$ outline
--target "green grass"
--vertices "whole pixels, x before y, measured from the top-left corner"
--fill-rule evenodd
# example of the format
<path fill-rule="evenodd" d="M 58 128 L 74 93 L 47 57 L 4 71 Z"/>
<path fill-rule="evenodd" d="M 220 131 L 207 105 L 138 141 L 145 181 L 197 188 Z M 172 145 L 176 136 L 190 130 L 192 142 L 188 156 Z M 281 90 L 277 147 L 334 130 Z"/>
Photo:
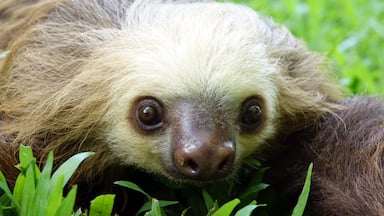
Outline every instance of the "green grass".
<path fill-rule="evenodd" d="M 75 203 L 77 187 L 72 187 L 68 193 L 64 197 L 64 187 L 79 165 L 83 160 L 92 155 L 92 153 L 79 153 L 71 157 L 64 163 L 52 174 L 53 164 L 53 152 L 49 154 L 46 164 L 41 172 L 38 167 L 34 158 L 31 147 L 20 146 L 19 156 L 20 164 L 16 167 L 21 171 L 15 183 L 13 191 L 10 190 L 4 176 L 0 171 L 0 186 L 2 193 L 0 199 L 0 215 L 42 216 L 72 216 Z M 92 214 L 96 216 L 98 214 Z"/>
<path fill-rule="evenodd" d="M 272 17 L 279 23 L 286 25 L 297 37 L 301 38 L 307 43 L 311 50 L 317 51 L 323 53 L 329 57 L 332 63 L 334 72 L 339 78 L 340 83 L 349 89 L 349 94 L 358 94 L 371 95 L 384 94 L 384 63 L 383 59 L 384 53 L 384 1 L 380 0 L 337 0 L 339 1 L 327 0 L 322 1 L 316 0 L 236 0 L 232 2 L 249 5 L 261 14 Z"/>
<path fill-rule="evenodd" d="M 19 156 L 20 164 L 16 166 L 20 171 L 12 192 L 4 176 L 0 170 L 0 215 L 41 216 L 104 216 L 111 215 L 114 203 L 115 195 L 111 194 L 100 195 L 90 202 L 90 209 L 74 209 L 77 190 L 77 185 L 73 186 L 67 194 L 64 187 L 82 161 L 94 154 L 86 152 L 76 154 L 63 163 L 54 173 L 52 173 L 53 163 L 53 152 L 50 153 L 44 166 L 41 171 L 36 163 L 36 159 L 32 153 L 32 148 L 28 146 L 20 146 Z M 213 183 L 217 186 L 211 186 L 206 189 L 197 189 L 202 193 L 199 195 L 192 193 L 184 193 L 186 197 L 192 198 L 193 202 L 180 211 L 170 215 L 194 215 L 199 216 L 203 215 L 212 216 L 250 216 L 256 208 L 267 206 L 264 204 L 258 204 L 255 199 L 257 198 L 259 191 L 264 189 L 268 186 L 261 182 L 261 177 L 265 169 L 259 169 L 259 171 L 251 171 L 246 176 L 252 178 L 245 187 L 240 186 L 240 182 L 234 181 L 229 181 L 221 183 Z M 168 215 L 167 208 L 180 204 L 178 201 L 173 201 L 159 200 L 147 193 L 136 184 L 128 181 L 119 181 L 114 183 L 138 192 L 145 196 L 147 200 L 137 212 L 137 215 L 156 216 L 164 216 Z M 301 216 L 305 209 L 307 199 L 309 195 L 312 163 L 309 168 L 304 187 L 297 204 L 293 211 L 292 216 Z M 244 188 L 236 193 L 232 194 L 235 188 Z M 216 195 L 222 193 L 226 194 L 224 198 Z M 258 162 L 249 161 L 258 167 Z M 198 210 L 198 206 L 204 207 Z M 222 200 L 220 205 L 218 200 Z M 234 195 L 235 198 L 229 198 Z M 209 188 L 211 192 L 207 192 Z"/>

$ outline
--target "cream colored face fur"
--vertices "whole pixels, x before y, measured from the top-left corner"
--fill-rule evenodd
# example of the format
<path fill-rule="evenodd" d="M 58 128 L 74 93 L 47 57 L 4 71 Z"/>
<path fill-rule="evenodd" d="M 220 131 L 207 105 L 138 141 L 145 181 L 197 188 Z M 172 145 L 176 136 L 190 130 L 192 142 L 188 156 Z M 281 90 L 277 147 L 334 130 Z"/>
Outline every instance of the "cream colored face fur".
<path fill-rule="evenodd" d="M 135 5 L 131 8 L 140 16 L 133 20 L 128 20 L 127 27 L 116 33 L 117 37 L 99 51 L 98 55 L 103 57 L 108 63 L 108 70 L 113 72 L 112 76 L 119 76 L 118 81 L 114 83 L 110 93 L 112 98 L 109 110 L 104 121 L 109 123 L 106 129 L 107 139 L 116 155 L 125 163 L 168 176 L 165 166 L 172 166 L 171 137 L 171 128 L 167 127 L 165 131 L 148 135 L 138 132 L 132 122 L 127 120 L 128 113 L 132 112 L 134 101 L 139 97 L 153 97 L 160 101 L 163 105 L 167 115 L 178 115 L 178 113 L 170 113 L 173 105 L 182 100 L 195 101 L 204 101 L 215 100 L 229 124 L 236 148 L 235 164 L 237 164 L 261 145 L 268 138 L 273 134 L 276 111 L 276 100 L 277 90 L 272 81 L 274 74 L 279 73 L 279 67 L 268 55 L 264 41 L 263 25 L 257 14 L 250 10 L 240 6 L 213 3 L 209 5 L 203 4 L 175 5 L 167 4 L 143 6 Z M 263 128 L 255 133 L 243 133 L 238 125 L 241 106 L 245 99 L 256 95 L 265 102 L 262 111 L 265 116 Z M 103 70 L 98 68 L 94 70 Z"/>

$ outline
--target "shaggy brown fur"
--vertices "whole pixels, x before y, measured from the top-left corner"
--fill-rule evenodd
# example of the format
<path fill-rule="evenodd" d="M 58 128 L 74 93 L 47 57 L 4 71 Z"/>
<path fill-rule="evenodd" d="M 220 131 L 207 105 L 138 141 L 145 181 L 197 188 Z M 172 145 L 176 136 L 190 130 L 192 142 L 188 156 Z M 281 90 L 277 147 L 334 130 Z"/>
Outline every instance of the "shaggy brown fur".
<path fill-rule="evenodd" d="M 169 152 L 174 151 L 170 137 L 180 142 L 179 136 L 166 136 L 168 132 L 185 135 L 177 129 L 183 126 L 172 122 L 187 119 L 177 107 L 192 101 L 192 111 L 206 108 L 225 115 L 199 119 L 220 126 L 236 144 L 235 170 L 245 157 L 270 145 L 278 146 L 286 137 L 316 123 L 325 114 L 338 110 L 341 94 L 336 84 L 328 78 L 326 64 L 321 55 L 308 51 L 304 44 L 291 35 L 288 30 L 239 6 L 210 3 L 182 5 L 176 9 L 177 3 L 151 7 L 151 1 L 135 7 L 137 11 L 129 10 L 133 1 L 113 0 L 27 0 L 23 1 L 3 0 L 0 4 L 0 28 L 5 30 L 0 33 L 0 50 L 10 50 L 9 56 L 1 62 L 0 85 L 0 166 L 11 183 L 19 172 L 14 167 L 17 162 L 18 145 L 22 144 L 31 145 L 39 159 L 43 160 L 49 151 L 54 151 L 58 164 L 77 152 L 92 151 L 97 153 L 82 165 L 73 179 L 73 183 L 85 182 L 86 189 L 97 180 L 108 188 L 114 179 L 130 175 L 120 172 L 132 166 L 179 181 L 189 180 L 184 176 L 174 174 L 175 166 Z M 164 130 L 154 135 L 145 132 L 137 133 L 137 126 L 132 126 L 132 116 L 125 117 L 137 99 L 144 95 L 157 98 L 164 102 L 164 109 L 170 111 Z M 244 132 L 239 125 L 238 111 L 245 98 L 250 96 L 259 98 L 263 114 L 258 130 Z M 371 174 L 377 169 L 372 163 L 372 167 Z M 196 113 L 208 115 L 204 110 Z M 201 122 L 197 129 L 205 128 Z M 349 185 L 358 186 L 352 180 Z M 381 182 L 375 183 L 379 188 Z"/>
<path fill-rule="evenodd" d="M 9 42 L 12 38 L 16 38 L 18 33 L 22 33 L 25 29 L 26 25 L 34 21 L 29 19 L 31 18 L 30 14 L 37 12 L 35 8 L 41 8 L 45 5 L 43 0 L 23 0 L 17 1 L 9 0 L 5 0 L 0 2 L 0 25 L 2 28 L 0 32 L 0 52 L 4 50 L 7 46 Z M 42 14 L 40 11 L 38 14 Z M 35 16 L 38 17 L 37 13 Z"/>
<path fill-rule="evenodd" d="M 302 188 L 308 166 L 312 162 L 314 163 L 309 204 L 310 215 L 332 216 L 337 215 L 384 215 L 384 103 L 374 98 L 355 98 L 343 102 L 345 109 L 335 112 L 336 116 L 327 113 L 318 123 L 311 127 L 293 134 L 285 141 L 286 147 L 276 161 L 270 164 L 272 168 L 268 173 L 267 181 L 278 186 L 280 190 L 285 192 L 292 201 L 296 202 L 297 196 Z"/>

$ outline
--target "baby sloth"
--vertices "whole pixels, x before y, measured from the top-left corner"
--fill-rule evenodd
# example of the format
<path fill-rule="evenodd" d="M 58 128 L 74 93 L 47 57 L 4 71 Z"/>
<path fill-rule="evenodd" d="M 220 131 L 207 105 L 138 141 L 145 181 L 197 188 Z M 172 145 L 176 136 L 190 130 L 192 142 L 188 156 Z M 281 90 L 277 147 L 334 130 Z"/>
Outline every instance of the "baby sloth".
<path fill-rule="evenodd" d="M 299 132 L 327 137 L 324 127 L 315 127 L 325 116 L 343 122 L 342 96 L 336 83 L 328 78 L 326 63 L 322 56 L 309 50 L 285 28 L 243 6 L 231 4 L 200 1 L 140 1 L 118 0 L 29 0 L 23 1 L 3 0 L 0 4 L 0 50 L 9 50 L 7 57 L 1 62 L 0 83 L 0 166 L 10 182 L 14 181 L 18 173 L 14 166 L 17 162 L 16 154 L 20 144 L 30 145 L 40 160 L 44 160 L 48 152 L 54 151 L 58 164 L 78 152 L 91 151 L 97 153 L 83 163 L 71 182 L 92 185 L 96 180 L 107 186 L 113 182 L 109 179 L 124 176 L 119 170 L 127 168 L 137 169 L 179 182 L 202 183 L 231 177 L 241 165 L 242 161 L 249 156 L 266 158 L 266 151 L 278 152 L 286 146 L 293 151 L 302 148 L 286 141 Z M 383 171 L 377 176 L 381 181 L 372 182 L 358 192 L 369 194 L 374 198 L 382 198 L 378 191 L 372 190 L 383 186 Z M 333 155 L 342 161 L 352 156 L 344 153 L 344 144 Z M 322 148 L 338 144 L 317 139 L 314 148 Z M 382 212 L 384 203 L 383 198 L 372 207 L 371 212 Z M 362 161 L 369 164 L 367 174 L 383 164 L 382 156 L 378 164 Z M 315 164 L 314 173 L 326 165 L 324 161 Z M 379 139 L 380 151 L 375 153 L 382 155 L 383 136 L 381 132 Z M 371 135 L 357 134 L 357 138 L 370 141 Z M 316 156 L 308 153 L 301 157 L 312 157 L 308 161 L 315 161 Z M 303 170 L 293 174 L 286 171 L 287 175 L 303 175 Z M 383 124 L 374 124 L 373 129 L 382 129 Z M 343 164 L 332 163 L 334 170 Z M 322 184 L 330 180 L 324 175 Z M 358 194 L 350 193 L 350 200 Z M 297 185 L 286 185 L 288 189 Z M 283 152 L 280 158 L 288 155 Z M 364 145 L 359 146 L 364 152 Z"/>

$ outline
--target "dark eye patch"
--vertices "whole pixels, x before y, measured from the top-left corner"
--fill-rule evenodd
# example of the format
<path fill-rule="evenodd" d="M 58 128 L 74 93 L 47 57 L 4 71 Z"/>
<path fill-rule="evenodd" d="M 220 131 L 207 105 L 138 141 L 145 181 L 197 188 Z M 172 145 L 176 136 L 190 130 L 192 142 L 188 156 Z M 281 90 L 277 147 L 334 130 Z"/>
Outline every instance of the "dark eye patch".
<path fill-rule="evenodd" d="M 145 131 L 153 131 L 161 128 L 164 124 L 164 110 L 163 106 L 157 99 L 153 98 L 145 98 L 140 100 L 137 104 L 136 108 L 135 117 L 136 122 L 140 129 L 141 129 Z"/>
<path fill-rule="evenodd" d="M 263 109 L 261 100 L 256 97 L 249 97 L 242 103 L 240 111 L 239 123 L 241 127 L 245 130 L 247 130 L 251 131 L 256 129 L 262 124 L 263 120 Z"/>

